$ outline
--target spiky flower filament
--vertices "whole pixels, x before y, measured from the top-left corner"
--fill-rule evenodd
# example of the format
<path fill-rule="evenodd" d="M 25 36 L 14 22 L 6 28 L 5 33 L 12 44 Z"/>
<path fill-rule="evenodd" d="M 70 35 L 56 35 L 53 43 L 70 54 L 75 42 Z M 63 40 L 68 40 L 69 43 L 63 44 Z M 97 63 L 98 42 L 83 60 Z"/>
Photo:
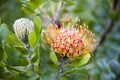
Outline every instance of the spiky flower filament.
<path fill-rule="evenodd" d="M 57 53 L 61 55 L 59 56 L 65 57 L 63 56 L 72 57 L 72 56 L 75 57 L 79 56 L 84 55 L 94 50 L 97 44 L 96 43 L 94 39 L 93 40 L 94 35 L 91 31 L 90 32 L 85 24 L 83 24 L 83 26 L 79 24 L 79 20 L 78 23 L 77 22 L 74 28 L 74 24 L 73 20 L 71 24 L 69 17 L 66 23 L 67 23 L 66 26 L 64 21 L 61 21 L 62 25 L 60 29 L 58 27 L 56 24 L 51 24 L 49 25 L 46 33 L 45 34 L 46 42 L 51 45 L 52 49 Z"/>

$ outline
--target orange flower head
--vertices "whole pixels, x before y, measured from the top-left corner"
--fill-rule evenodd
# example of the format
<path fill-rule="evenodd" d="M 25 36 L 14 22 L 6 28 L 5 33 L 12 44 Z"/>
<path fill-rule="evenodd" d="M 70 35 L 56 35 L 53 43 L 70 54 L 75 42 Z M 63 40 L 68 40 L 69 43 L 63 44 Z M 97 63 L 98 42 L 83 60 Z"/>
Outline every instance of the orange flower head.
<path fill-rule="evenodd" d="M 44 35 L 45 37 L 45 43 L 49 44 L 50 46 L 51 44 L 52 49 L 61 56 L 63 57 L 67 56 L 65 57 L 76 57 L 84 55 L 94 50 L 96 46 L 97 45 L 95 40 L 93 39 L 94 35 L 91 31 L 90 32 L 85 24 L 82 25 L 84 26 L 80 25 L 80 20 L 77 22 L 75 26 L 74 27 L 74 23 L 73 19 L 71 23 L 70 18 L 68 18 L 67 21 L 68 22 L 66 22 L 62 20 L 61 19 L 61 24 L 62 24 L 61 28 L 57 28 L 59 27 L 55 24 L 50 24 L 47 29 L 47 30 Z"/>

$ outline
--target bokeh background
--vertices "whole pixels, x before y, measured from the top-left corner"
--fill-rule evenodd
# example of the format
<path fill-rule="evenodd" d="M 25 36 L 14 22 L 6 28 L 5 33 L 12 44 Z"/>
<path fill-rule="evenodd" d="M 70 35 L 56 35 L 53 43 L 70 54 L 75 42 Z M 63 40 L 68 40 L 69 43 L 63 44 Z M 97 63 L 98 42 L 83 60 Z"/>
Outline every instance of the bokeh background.
<path fill-rule="evenodd" d="M 31 19 L 32 19 L 36 16 L 39 16 L 42 21 L 42 25 L 43 29 L 51 22 L 54 21 L 54 17 L 56 17 L 54 10 L 55 8 L 56 12 L 59 7 L 60 9 L 59 14 L 59 18 L 69 16 L 76 21 L 79 17 L 81 21 L 81 24 L 85 22 L 90 30 L 95 33 L 95 39 L 100 43 L 94 52 L 94 54 L 90 60 L 89 63 L 81 67 L 73 68 L 72 67 L 73 71 L 67 73 L 60 79 L 63 80 L 120 80 L 120 0 L 62 0 L 11 0 L 0 0 L 0 31 L 0 80 L 54 80 L 57 70 L 57 65 L 55 65 L 52 61 L 49 56 L 50 51 L 41 43 L 40 54 L 36 54 L 32 56 L 34 56 L 33 62 L 39 67 L 36 67 L 38 72 L 36 73 L 32 73 L 31 71 L 27 71 L 26 69 L 28 64 L 26 57 L 25 57 L 27 53 L 26 49 L 19 47 L 12 47 L 18 45 L 22 45 L 17 38 L 10 38 L 7 36 L 12 35 L 15 37 L 13 34 L 14 34 L 13 28 L 12 26 L 15 20 L 22 17 L 27 17 Z M 62 6 L 59 6 L 60 3 L 61 5 L 61 1 L 63 2 Z"/>

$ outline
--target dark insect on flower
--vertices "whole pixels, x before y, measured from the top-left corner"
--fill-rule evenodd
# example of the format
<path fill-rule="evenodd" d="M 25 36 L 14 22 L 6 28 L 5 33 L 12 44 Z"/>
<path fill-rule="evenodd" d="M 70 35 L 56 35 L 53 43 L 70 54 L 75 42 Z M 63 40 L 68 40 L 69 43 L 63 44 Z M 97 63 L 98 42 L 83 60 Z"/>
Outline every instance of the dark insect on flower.
<path fill-rule="evenodd" d="M 55 23 L 58 27 L 59 28 L 61 28 L 62 25 L 60 21 L 58 20 L 56 20 Z"/>

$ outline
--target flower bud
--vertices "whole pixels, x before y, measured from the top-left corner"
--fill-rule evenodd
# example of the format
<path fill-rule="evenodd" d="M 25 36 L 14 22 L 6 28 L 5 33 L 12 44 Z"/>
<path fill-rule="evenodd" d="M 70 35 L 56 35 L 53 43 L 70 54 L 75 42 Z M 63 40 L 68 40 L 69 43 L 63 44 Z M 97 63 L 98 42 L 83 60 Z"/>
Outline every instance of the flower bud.
<path fill-rule="evenodd" d="M 14 31 L 17 37 L 25 43 L 28 42 L 28 36 L 31 31 L 34 31 L 34 26 L 33 22 L 26 18 L 19 18 L 21 19 L 17 19 L 14 23 L 13 25 Z"/>

